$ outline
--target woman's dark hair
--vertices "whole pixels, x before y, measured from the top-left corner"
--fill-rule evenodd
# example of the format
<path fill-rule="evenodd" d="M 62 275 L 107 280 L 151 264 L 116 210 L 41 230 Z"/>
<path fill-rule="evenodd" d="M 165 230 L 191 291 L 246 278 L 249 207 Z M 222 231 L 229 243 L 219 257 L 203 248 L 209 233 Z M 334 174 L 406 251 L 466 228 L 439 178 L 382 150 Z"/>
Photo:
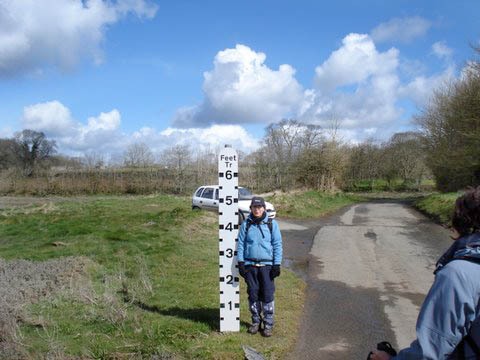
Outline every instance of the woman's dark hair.
<path fill-rule="evenodd" d="M 465 194 L 456 199 L 455 208 L 452 220 L 452 227 L 462 236 L 468 235 L 475 232 L 480 231 L 480 186 L 468 189 Z"/>

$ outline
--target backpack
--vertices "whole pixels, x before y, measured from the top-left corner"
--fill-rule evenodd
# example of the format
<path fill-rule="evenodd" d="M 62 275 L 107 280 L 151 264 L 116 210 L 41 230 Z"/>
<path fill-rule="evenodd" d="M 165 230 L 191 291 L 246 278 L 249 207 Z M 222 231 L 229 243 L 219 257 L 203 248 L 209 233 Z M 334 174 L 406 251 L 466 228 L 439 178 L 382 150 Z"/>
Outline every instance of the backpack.
<path fill-rule="evenodd" d="M 273 234 L 273 228 L 272 219 L 270 218 L 268 218 L 267 223 L 268 229 L 269 227 L 270 234 Z M 252 221 L 249 219 L 247 219 L 246 232 L 247 234 L 249 229 L 252 224 Z"/>

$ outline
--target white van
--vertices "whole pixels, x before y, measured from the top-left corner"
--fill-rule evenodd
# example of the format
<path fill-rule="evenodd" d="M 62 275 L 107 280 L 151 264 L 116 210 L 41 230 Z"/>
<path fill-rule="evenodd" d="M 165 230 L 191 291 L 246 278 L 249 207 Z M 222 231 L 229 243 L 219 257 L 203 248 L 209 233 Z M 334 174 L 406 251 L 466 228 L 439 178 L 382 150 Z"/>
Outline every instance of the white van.
<path fill-rule="evenodd" d="M 218 211 L 219 205 L 219 185 L 206 185 L 198 188 L 192 196 L 192 209 L 204 209 L 214 211 Z M 238 203 L 239 209 L 239 223 L 241 224 L 248 216 L 250 212 L 250 204 L 253 194 L 247 188 L 239 187 L 239 199 Z M 266 202 L 266 209 L 267 213 L 270 218 L 275 218 L 276 214 L 276 210 L 270 202 Z"/>

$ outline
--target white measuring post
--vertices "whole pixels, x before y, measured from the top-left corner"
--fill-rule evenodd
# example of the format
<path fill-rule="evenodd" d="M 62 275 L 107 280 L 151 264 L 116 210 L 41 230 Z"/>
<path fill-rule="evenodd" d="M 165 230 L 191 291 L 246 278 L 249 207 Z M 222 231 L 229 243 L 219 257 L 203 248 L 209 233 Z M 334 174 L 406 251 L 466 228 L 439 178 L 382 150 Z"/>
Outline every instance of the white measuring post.
<path fill-rule="evenodd" d="M 240 329 L 240 307 L 239 276 L 237 264 L 237 246 L 239 225 L 238 224 L 238 156 L 236 151 L 232 148 L 226 145 L 219 155 L 218 169 L 219 173 L 219 252 L 220 308 L 220 332 L 238 332 Z"/>

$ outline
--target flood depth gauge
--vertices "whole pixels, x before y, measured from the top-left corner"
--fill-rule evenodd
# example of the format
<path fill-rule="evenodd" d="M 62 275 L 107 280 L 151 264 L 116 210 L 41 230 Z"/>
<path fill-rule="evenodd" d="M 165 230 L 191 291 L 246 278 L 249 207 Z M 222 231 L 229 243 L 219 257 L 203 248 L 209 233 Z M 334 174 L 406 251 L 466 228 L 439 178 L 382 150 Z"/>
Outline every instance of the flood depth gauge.
<path fill-rule="evenodd" d="M 236 151 L 232 148 L 226 145 L 219 155 L 218 169 L 219 173 L 219 254 L 220 296 L 220 332 L 234 331 L 238 332 L 240 329 L 240 316 L 239 301 L 240 297 L 239 286 L 239 277 L 237 261 L 237 248 L 239 223 L 238 194 L 238 156 Z"/>

